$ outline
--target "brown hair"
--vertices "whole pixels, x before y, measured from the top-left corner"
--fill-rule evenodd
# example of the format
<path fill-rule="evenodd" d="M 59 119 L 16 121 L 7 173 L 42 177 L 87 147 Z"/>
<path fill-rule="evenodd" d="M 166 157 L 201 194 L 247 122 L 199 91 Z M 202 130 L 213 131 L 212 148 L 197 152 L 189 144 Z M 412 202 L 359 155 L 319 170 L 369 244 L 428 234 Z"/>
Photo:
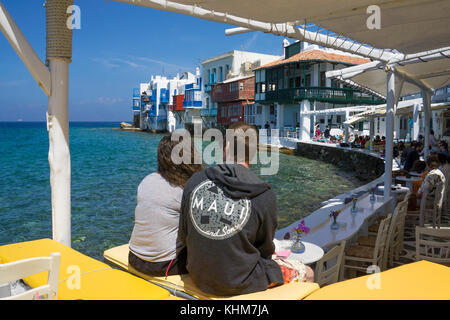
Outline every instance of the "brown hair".
<path fill-rule="evenodd" d="M 426 162 L 427 164 L 430 169 L 438 169 L 441 164 L 437 155 L 438 154 L 433 154 L 429 156 L 428 156 L 426 160 Z"/>
<path fill-rule="evenodd" d="M 164 179 L 165 179 L 171 184 L 177 186 L 184 187 L 187 181 L 194 173 L 202 170 L 202 166 L 199 164 L 194 164 L 194 155 L 196 151 L 193 143 L 191 143 L 191 164 L 182 163 L 180 164 L 174 164 L 171 157 L 172 151 L 175 146 L 181 142 L 177 141 L 178 140 L 172 141 L 171 136 L 166 136 L 161 139 L 158 148 L 158 171 Z M 179 155 L 182 156 L 182 149 Z"/>
<path fill-rule="evenodd" d="M 256 145 L 259 142 L 258 131 L 254 126 L 242 121 L 233 124 L 228 127 L 236 132 L 236 131 L 240 129 L 246 134 L 245 139 L 245 159 L 238 159 L 238 152 L 239 148 L 238 147 L 239 139 L 237 139 L 237 136 L 234 136 L 234 150 L 229 151 L 233 153 L 235 161 L 240 162 L 244 162 L 249 163 L 251 159 L 255 156 L 256 152 L 257 146 L 250 146 L 250 138 L 248 134 L 252 135 L 255 134 L 256 138 Z M 226 145 L 224 143 L 224 148 Z M 246 131 L 250 130 L 250 132 Z"/>

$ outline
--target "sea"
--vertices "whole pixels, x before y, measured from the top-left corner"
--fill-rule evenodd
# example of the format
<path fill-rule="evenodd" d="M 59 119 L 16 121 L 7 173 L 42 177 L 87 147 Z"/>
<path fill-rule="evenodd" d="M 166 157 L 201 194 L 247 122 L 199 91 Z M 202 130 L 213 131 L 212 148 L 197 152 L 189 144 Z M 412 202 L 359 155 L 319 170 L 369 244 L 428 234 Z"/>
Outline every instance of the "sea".
<path fill-rule="evenodd" d="M 140 182 L 147 175 L 157 170 L 157 146 L 164 135 L 145 132 L 122 131 L 118 122 L 71 122 L 69 131 L 71 156 L 71 200 L 72 248 L 96 259 L 103 260 L 103 251 L 128 242 L 133 228 L 137 189 Z M 48 156 L 49 141 L 45 122 L 0 122 L 0 245 L 45 238 L 52 238 L 52 219 Z M 332 165 L 320 161 L 279 153 L 279 169 L 277 175 L 261 176 L 263 180 L 270 184 L 277 197 L 278 217 L 278 227 L 282 228 L 310 214 L 321 207 L 323 201 L 358 187 L 364 183 L 353 177 L 352 173 L 343 171 Z M 259 172 L 258 167 L 251 169 Z"/>

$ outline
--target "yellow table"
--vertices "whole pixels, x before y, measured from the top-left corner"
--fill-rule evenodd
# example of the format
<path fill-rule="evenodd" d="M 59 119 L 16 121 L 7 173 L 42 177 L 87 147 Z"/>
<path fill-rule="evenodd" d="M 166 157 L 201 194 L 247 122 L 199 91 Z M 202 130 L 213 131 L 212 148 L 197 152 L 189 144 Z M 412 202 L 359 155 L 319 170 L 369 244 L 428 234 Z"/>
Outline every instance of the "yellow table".
<path fill-rule="evenodd" d="M 426 261 L 419 261 L 391 269 L 377 274 L 373 274 L 352 279 L 333 284 L 322 288 L 312 293 L 304 300 L 432 300 L 450 300 L 450 268 L 442 265 Z"/>
<path fill-rule="evenodd" d="M 49 256 L 53 252 L 59 252 L 61 257 L 58 292 L 58 299 L 117 300 L 134 300 L 141 299 L 158 300 L 169 299 L 170 292 L 160 287 L 124 271 L 113 269 L 108 265 L 80 253 L 73 249 L 58 242 L 48 239 L 41 239 L 39 240 L 17 243 L 8 245 L 0 246 L 0 263 L 6 263 L 29 258 Z M 48 272 L 42 272 L 23 279 L 32 288 L 47 284 Z"/>

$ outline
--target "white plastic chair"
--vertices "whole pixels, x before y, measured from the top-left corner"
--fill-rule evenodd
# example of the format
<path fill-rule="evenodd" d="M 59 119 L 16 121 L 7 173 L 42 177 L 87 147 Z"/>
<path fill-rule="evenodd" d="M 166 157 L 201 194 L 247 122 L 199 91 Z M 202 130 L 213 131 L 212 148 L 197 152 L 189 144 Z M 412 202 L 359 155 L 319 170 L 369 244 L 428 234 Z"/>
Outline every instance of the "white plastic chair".
<path fill-rule="evenodd" d="M 60 253 L 51 253 L 50 257 L 38 257 L 11 262 L 10 263 L 0 264 L 0 283 L 7 283 L 19 280 L 32 275 L 43 272 L 48 271 L 48 283 L 16 295 L 3 298 L 1 300 L 30 300 L 35 299 L 52 300 L 57 298 L 59 277 L 60 261 Z"/>

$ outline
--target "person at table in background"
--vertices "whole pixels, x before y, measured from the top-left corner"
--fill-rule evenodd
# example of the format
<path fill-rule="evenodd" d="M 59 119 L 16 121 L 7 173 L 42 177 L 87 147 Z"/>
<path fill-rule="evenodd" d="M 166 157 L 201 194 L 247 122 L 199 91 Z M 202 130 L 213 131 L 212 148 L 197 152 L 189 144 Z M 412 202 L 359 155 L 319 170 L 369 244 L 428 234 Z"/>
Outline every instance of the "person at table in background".
<path fill-rule="evenodd" d="M 430 171 L 426 176 L 424 181 L 419 189 L 417 194 L 417 198 L 423 201 L 422 196 L 425 189 L 429 190 L 428 191 L 429 198 L 427 206 L 435 206 L 434 198 L 442 199 L 439 201 L 442 205 L 442 200 L 444 195 L 446 180 L 444 175 L 439 168 L 441 165 L 437 154 L 433 154 L 428 156 L 426 161 L 428 167 Z"/>
<path fill-rule="evenodd" d="M 377 135 L 374 140 L 373 143 L 375 145 L 380 145 L 381 140 L 379 135 Z"/>
<path fill-rule="evenodd" d="M 416 160 L 420 160 L 420 152 L 422 151 L 423 147 L 422 143 L 418 142 L 413 146 L 412 146 L 411 150 L 408 154 L 405 161 L 404 169 L 408 171 L 410 171 L 412 166 Z"/>
<path fill-rule="evenodd" d="M 405 146 L 405 147 L 401 153 L 401 160 L 403 165 L 405 164 L 406 158 L 410 151 L 416 146 L 417 142 L 418 141 L 412 140 L 414 141 L 411 141 L 409 146 Z"/>
<path fill-rule="evenodd" d="M 223 145 L 224 163 L 194 174 L 187 183 L 183 193 L 180 223 L 180 235 L 187 248 L 187 269 L 194 283 L 203 291 L 215 295 L 226 296 L 244 294 L 266 290 L 268 288 L 289 282 L 296 278 L 313 282 L 314 274 L 310 268 L 299 262 L 289 267 L 281 260 L 272 259 L 275 249 L 273 238 L 278 225 L 276 197 L 270 186 L 249 170 L 249 164 L 256 155 L 257 131 L 253 126 L 241 121 L 231 125 L 229 129 L 234 130 L 233 149 L 230 141 L 225 141 Z M 245 149 L 245 155 L 241 155 L 240 149 Z"/>
<path fill-rule="evenodd" d="M 438 146 L 439 148 L 437 141 L 436 143 L 436 139 L 434 135 L 434 130 L 430 130 L 429 139 L 429 150 L 438 151 Z"/>
<path fill-rule="evenodd" d="M 393 150 L 393 161 L 392 170 L 397 171 L 397 170 L 401 170 L 402 166 L 401 165 L 400 154 L 397 147 L 394 147 Z"/>
<path fill-rule="evenodd" d="M 398 150 L 400 154 L 402 154 L 406 147 L 405 146 L 404 142 L 402 141 L 401 140 L 398 144 Z"/>
<path fill-rule="evenodd" d="M 170 275 L 187 273 L 186 266 L 186 250 L 178 235 L 179 221 L 181 202 L 184 185 L 191 176 L 202 169 L 201 165 L 193 164 L 174 164 L 171 158 L 171 154 L 178 141 L 172 141 L 170 136 L 165 136 L 160 141 L 157 152 L 158 170 L 146 176 L 138 186 L 137 201 L 134 226 L 129 243 L 129 264 L 137 270 L 145 274 L 156 276 Z M 195 148 L 192 143 L 191 148 L 191 158 L 193 163 Z"/>
<path fill-rule="evenodd" d="M 442 140 L 439 145 L 440 153 L 442 153 L 448 157 L 449 155 L 448 147 L 448 143 L 444 140 Z"/>
<path fill-rule="evenodd" d="M 418 142 L 422 143 L 423 144 L 426 142 L 423 140 L 425 140 L 423 135 L 420 134 L 418 137 Z"/>
<path fill-rule="evenodd" d="M 330 130 L 328 126 L 329 125 L 327 125 L 324 132 L 324 137 L 325 139 L 329 139 L 330 137 Z"/>
<path fill-rule="evenodd" d="M 316 123 L 315 126 L 315 133 L 317 138 L 320 138 L 321 134 L 320 128 L 320 124 L 318 123 Z"/>

